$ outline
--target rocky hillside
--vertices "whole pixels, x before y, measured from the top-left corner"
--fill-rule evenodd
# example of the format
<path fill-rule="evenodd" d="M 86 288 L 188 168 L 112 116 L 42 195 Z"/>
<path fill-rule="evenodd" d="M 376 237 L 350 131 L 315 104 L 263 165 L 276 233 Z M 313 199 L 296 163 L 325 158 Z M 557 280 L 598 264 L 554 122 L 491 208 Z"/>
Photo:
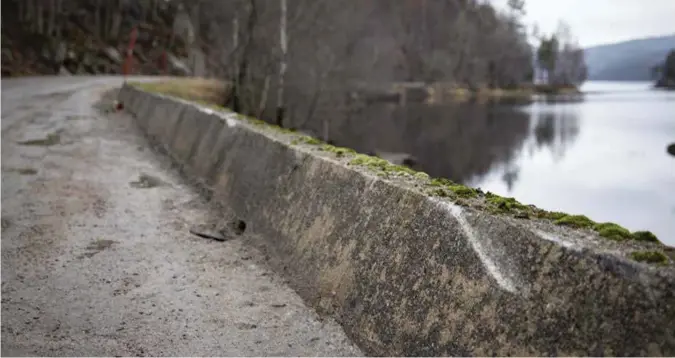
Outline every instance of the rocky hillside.
<path fill-rule="evenodd" d="M 172 3 L 161 0 L 132 1 L 120 0 L 58 0 L 49 2 L 16 0 L 2 2 L 2 77 L 51 74 L 120 74 L 131 31 L 134 26 L 138 26 L 138 36 L 131 73 L 138 74 L 160 74 L 166 72 L 175 75 L 184 75 L 190 72 L 187 59 L 188 55 L 183 37 L 174 33 L 174 20 L 180 8 Z"/>

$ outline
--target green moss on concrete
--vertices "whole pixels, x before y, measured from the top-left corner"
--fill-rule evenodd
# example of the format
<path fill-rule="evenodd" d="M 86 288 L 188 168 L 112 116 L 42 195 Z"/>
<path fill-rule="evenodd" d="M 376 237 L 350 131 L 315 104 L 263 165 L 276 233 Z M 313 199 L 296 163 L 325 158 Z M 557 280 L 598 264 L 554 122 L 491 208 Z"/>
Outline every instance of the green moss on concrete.
<path fill-rule="evenodd" d="M 288 134 L 294 134 L 298 133 L 295 131 L 297 130 L 284 128 L 278 127 L 277 127 L 277 130 L 283 133 Z"/>
<path fill-rule="evenodd" d="M 665 264 L 668 262 L 668 258 L 663 252 L 650 250 L 652 251 L 636 251 L 631 254 L 632 259 L 636 261 L 641 262 L 656 264 Z"/>
<path fill-rule="evenodd" d="M 532 208 L 533 213 L 535 217 L 542 219 L 546 219 L 554 221 L 558 220 L 564 217 L 569 216 L 569 214 L 562 212 L 553 212 L 544 210 L 537 208 Z"/>
<path fill-rule="evenodd" d="M 478 192 L 476 189 L 472 188 L 462 185 L 457 184 L 448 188 L 455 193 L 457 195 L 461 197 L 468 198 L 473 198 L 478 197 Z"/>
<path fill-rule="evenodd" d="M 493 206 L 498 211 L 506 213 L 511 213 L 517 211 L 524 211 L 526 212 L 531 210 L 531 208 L 519 202 L 514 198 L 510 197 L 502 197 L 489 192 L 485 196 L 487 202 Z"/>
<path fill-rule="evenodd" d="M 472 188 L 459 184 L 455 183 L 449 179 L 443 178 L 434 178 L 430 180 L 429 185 L 433 187 L 429 192 L 431 195 L 441 197 L 453 197 L 470 198 L 474 198 L 478 197 L 479 193 L 477 189 Z"/>
<path fill-rule="evenodd" d="M 583 215 L 566 215 L 554 221 L 555 225 L 567 226 L 575 228 L 591 228 L 596 224 L 587 217 Z"/>
<path fill-rule="evenodd" d="M 656 236 L 652 233 L 649 231 L 637 231 L 633 233 L 632 234 L 632 238 L 637 241 L 652 242 L 660 243 L 658 242 L 660 242 Z"/>
<path fill-rule="evenodd" d="M 456 185 L 454 182 L 446 178 L 434 178 L 430 180 L 429 185 L 439 187 L 447 186 Z"/>
<path fill-rule="evenodd" d="M 455 183 L 448 179 L 442 178 L 430 178 L 428 174 L 416 171 L 408 167 L 391 163 L 381 158 L 357 153 L 351 149 L 329 145 L 314 137 L 297 134 L 294 130 L 286 129 L 255 118 L 237 114 L 237 118 L 255 126 L 273 130 L 280 133 L 297 135 L 290 143 L 294 145 L 303 144 L 320 146 L 319 150 L 332 153 L 339 157 L 354 155 L 349 164 L 370 169 L 378 176 L 385 178 L 398 174 L 410 175 L 418 180 L 419 184 L 426 185 L 431 188 L 425 190 L 426 194 L 431 196 L 452 198 L 457 204 L 465 206 L 472 206 L 471 202 L 465 199 L 481 197 L 482 190 Z M 628 230 L 614 223 L 597 223 L 583 215 L 571 215 L 566 213 L 548 211 L 520 203 L 515 198 L 498 196 L 492 193 L 486 193 L 484 197 L 488 207 L 479 206 L 494 214 L 507 214 L 518 218 L 527 219 L 533 217 L 552 221 L 557 225 L 580 229 L 591 229 L 595 231 L 602 237 L 617 241 L 633 240 L 647 242 L 659 242 L 655 235 L 647 231 L 639 231 L 631 234 Z M 168 93 L 155 83 L 130 83 L 131 85 L 150 92 L 155 92 L 182 97 L 173 93 Z M 215 109 L 223 111 L 231 111 L 227 108 L 204 101 L 184 98 Z"/>
<path fill-rule="evenodd" d="M 320 147 L 320 150 L 332 153 L 336 155 L 338 157 L 342 157 L 346 155 L 353 155 L 357 154 L 355 151 L 349 148 L 339 147 L 327 144 L 325 144 Z"/>
<path fill-rule="evenodd" d="M 598 232 L 599 235 L 606 238 L 617 241 L 621 241 L 628 240 L 632 238 L 630 231 L 619 225 L 614 223 L 603 223 L 594 225 L 593 229 Z"/>
<path fill-rule="evenodd" d="M 571 215 L 569 214 L 564 212 L 550 211 L 538 208 L 534 206 L 530 206 L 531 209 L 534 216 L 535 217 L 541 219 L 545 219 L 549 220 L 554 221 L 558 220 L 562 218 Z"/>
<path fill-rule="evenodd" d="M 300 139 L 306 144 L 313 145 L 319 145 L 323 143 L 322 141 L 316 138 L 308 136 L 304 136 Z"/>
<path fill-rule="evenodd" d="M 402 174 L 415 175 L 417 172 L 410 168 L 404 166 L 398 165 L 393 164 L 388 161 L 378 157 L 375 157 L 362 154 L 357 154 L 354 159 L 349 162 L 350 165 L 361 166 L 366 167 L 373 170 L 379 174 L 385 174 L 385 176 L 392 174 Z"/>
<path fill-rule="evenodd" d="M 301 135 L 297 135 L 291 142 L 292 145 L 306 144 L 309 145 L 319 145 L 323 143 L 322 141 L 316 138 L 309 136 Z"/>

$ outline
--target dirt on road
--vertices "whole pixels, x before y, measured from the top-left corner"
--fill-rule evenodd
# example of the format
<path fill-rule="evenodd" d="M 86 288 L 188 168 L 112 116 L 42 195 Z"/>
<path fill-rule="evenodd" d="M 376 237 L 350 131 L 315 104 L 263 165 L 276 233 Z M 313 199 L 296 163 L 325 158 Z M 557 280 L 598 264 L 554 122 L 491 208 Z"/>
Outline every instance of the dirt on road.
<path fill-rule="evenodd" d="M 207 356 L 362 355 L 334 321 L 320 318 L 265 263 L 262 254 L 246 243 L 246 232 L 230 232 L 227 241 L 222 242 L 190 234 L 192 227 L 221 221 L 221 212 L 216 212 L 160 157 L 151 150 L 126 114 L 100 112 L 110 107 L 110 102 L 99 102 L 103 93 L 122 82 L 115 78 L 46 78 L 3 81 L 2 88 L 2 355 L 59 356 Z"/>

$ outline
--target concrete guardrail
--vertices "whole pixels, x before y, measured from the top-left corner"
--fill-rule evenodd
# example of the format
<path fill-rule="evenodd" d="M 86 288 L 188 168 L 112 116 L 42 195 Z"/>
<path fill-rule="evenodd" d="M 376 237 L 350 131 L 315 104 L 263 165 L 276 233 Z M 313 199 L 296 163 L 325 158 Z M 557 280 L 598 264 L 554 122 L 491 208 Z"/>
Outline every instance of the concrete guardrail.
<path fill-rule="evenodd" d="M 229 206 L 247 225 L 247 230 L 264 239 L 280 268 L 284 268 L 292 287 L 319 312 L 336 318 L 350 337 L 370 355 L 572 355 L 675 355 L 675 270 L 668 249 L 644 233 L 630 234 L 623 228 L 589 222 L 585 217 L 547 212 L 503 198 L 440 180 L 336 147 L 229 112 L 144 91 L 125 84 L 118 97 L 150 139 L 168 153 L 188 175 L 210 191 L 212 199 Z"/>

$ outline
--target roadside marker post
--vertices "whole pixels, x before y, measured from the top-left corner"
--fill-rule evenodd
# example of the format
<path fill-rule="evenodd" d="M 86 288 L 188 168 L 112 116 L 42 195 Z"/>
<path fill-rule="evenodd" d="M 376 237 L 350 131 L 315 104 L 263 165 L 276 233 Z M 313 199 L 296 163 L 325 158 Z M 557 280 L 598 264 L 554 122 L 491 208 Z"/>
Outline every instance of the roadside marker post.
<path fill-rule="evenodd" d="M 137 27 L 134 27 L 131 32 L 130 37 L 129 44 L 127 49 L 126 58 L 123 67 L 124 82 L 126 83 L 127 77 L 130 73 L 131 67 L 133 60 L 133 51 L 136 41 L 138 33 Z"/>

